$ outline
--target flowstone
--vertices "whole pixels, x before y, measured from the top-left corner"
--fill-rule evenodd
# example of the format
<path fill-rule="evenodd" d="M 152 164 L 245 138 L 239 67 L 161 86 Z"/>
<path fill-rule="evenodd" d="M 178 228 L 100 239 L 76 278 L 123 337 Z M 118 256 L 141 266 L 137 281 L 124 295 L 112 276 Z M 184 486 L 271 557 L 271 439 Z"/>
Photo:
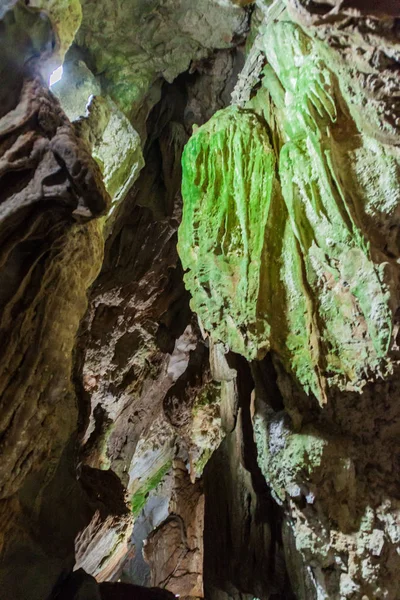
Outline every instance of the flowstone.
<path fill-rule="evenodd" d="M 269 350 L 270 312 L 261 298 L 263 291 L 264 264 L 262 259 L 275 181 L 275 156 L 266 130 L 256 115 L 234 107 L 217 112 L 213 118 L 193 135 L 185 149 L 183 157 L 183 180 L 184 212 L 179 234 L 178 248 L 184 268 L 188 270 L 184 282 L 193 295 L 192 307 L 198 314 L 204 326 L 216 341 L 223 340 L 231 349 L 252 359 Z"/>
<path fill-rule="evenodd" d="M 183 154 L 183 185 L 184 209 L 178 248 L 186 272 L 185 283 L 192 296 L 192 307 L 215 342 L 220 341 L 249 360 L 262 357 L 270 349 L 275 350 L 288 371 L 294 374 L 306 393 L 313 393 L 323 405 L 328 387 L 359 390 L 364 386 L 366 370 L 379 376 L 391 370 L 388 354 L 392 328 L 387 279 L 388 264 L 380 259 L 374 262 L 359 210 L 354 205 L 357 199 L 348 193 L 340 175 L 339 161 L 351 161 L 346 152 L 339 153 L 334 140 L 346 125 L 333 75 L 320 58 L 317 45 L 293 23 L 284 21 L 267 27 L 262 37 L 268 64 L 264 71 L 260 89 L 244 108 L 232 107 L 219 112 L 191 137 Z M 363 152 L 373 164 L 376 153 Z"/>

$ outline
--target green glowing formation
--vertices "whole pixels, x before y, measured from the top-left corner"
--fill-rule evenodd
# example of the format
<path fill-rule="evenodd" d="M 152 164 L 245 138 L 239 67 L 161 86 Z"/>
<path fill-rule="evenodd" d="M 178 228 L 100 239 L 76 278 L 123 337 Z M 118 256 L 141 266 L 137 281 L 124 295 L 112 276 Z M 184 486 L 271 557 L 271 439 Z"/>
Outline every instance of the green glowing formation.
<path fill-rule="evenodd" d="M 195 132 L 185 149 L 183 157 L 183 187 L 184 208 L 178 247 L 186 274 L 185 283 L 192 296 L 192 307 L 211 336 L 250 360 L 260 358 L 271 348 L 279 355 L 286 369 L 294 374 L 305 391 L 313 394 L 324 404 L 327 387 L 337 386 L 343 389 L 361 389 L 367 371 L 379 375 L 389 368 L 387 357 L 391 334 L 391 316 L 388 291 L 383 283 L 383 267 L 372 261 L 361 207 L 355 206 L 356 196 L 343 182 L 341 167 L 347 160 L 355 174 L 357 168 L 350 152 L 339 153 L 334 136 L 343 135 L 341 124 L 343 117 L 332 75 L 319 57 L 317 44 L 311 40 L 293 23 L 282 22 L 268 27 L 263 37 L 267 62 L 260 89 L 244 108 L 232 107 L 221 111 Z M 374 204 L 365 185 L 364 206 Z M 370 163 L 376 161 L 371 150 Z"/>
<path fill-rule="evenodd" d="M 139 515 L 142 509 L 145 505 L 147 501 L 149 494 L 152 490 L 156 489 L 170 469 L 172 465 L 172 461 L 168 461 L 151 477 L 146 481 L 142 487 L 138 490 L 133 495 L 131 499 L 131 506 L 132 514 L 136 517 Z"/>
<path fill-rule="evenodd" d="M 262 259 L 275 176 L 275 156 L 264 127 L 256 115 L 234 108 L 230 108 L 219 112 L 203 127 L 198 130 L 185 148 L 183 159 L 183 194 L 185 201 L 183 220 L 179 238 L 179 250 L 184 268 L 189 270 L 185 278 L 186 284 L 193 295 L 193 306 L 203 323 L 204 327 L 212 333 L 216 340 L 223 340 L 234 350 L 251 358 L 256 358 L 262 350 L 267 350 L 269 335 L 268 312 L 259 306 L 262 292 Z"/>

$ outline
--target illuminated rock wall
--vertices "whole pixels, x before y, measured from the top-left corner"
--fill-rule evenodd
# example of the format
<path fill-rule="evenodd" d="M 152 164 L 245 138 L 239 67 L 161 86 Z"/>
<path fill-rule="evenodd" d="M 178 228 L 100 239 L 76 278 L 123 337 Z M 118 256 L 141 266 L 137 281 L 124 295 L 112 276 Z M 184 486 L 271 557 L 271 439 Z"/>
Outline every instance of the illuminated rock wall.
<path fill-rule="evenodd" d="M 252 421 L 259 466 L 277 504 L 281 506 L 284 515 L 282 531 L 286 560 L 294 594 L 299 598 L 398 598 L 398 584 L 388 573 L 399 568 L 397 481 L 394 477 L 397 445 L 390 431 L 399 431 L 397 318 L 399 304 L 398 281 L 399 155 L 395 123 L 398 106 L 398 82 L 394 84 L 391 70 L 380 71 L 376 62 L 386 56 L 388 66 L 398 49 L 392 18 L 387 20 L 386 36 L 379 50 L 371 30 L 382 32 L 380 23 L 359 14 L 360 26 L 345 13 L 324 19 L 325 6 L 313 22 L 299 3 L 289 2 L 290 14 L 283 4 L 265 8 L 253 33 L 253 42 L 234 97 L 236 105 L 216 113 L 209 122 L 194 132 L 183 153 L 183 212 L 178 248 L 185 271 L 184 281 L 191 294 L 191 306 L 211 340 L 251 361 L 253 377 Z M 272 354 L 278 393 L 267 375 L 265 354 Z M 350 46 L 358 40 L 360 52 Z M 307 32 L 293 21 L 298 18 Z"/>

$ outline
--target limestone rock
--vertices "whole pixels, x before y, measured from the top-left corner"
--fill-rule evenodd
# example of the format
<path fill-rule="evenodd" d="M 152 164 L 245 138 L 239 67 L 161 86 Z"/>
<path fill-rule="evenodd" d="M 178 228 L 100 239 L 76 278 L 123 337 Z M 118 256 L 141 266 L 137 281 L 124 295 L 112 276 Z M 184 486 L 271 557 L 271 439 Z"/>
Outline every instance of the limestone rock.
<path fill-rule="evenodd" d="M 117 0 L 9 0 L 0 7 L 0 389 L 0 595 L 14 600 L 98 600 L 108 598 L 172 598 L 175 592 L 188 600 L 279 600 L 398 600 L 400 541 L 400 505 L 398 500 L 400 251 L 399 60 L 399 8 L 392 0 L 255 0 Z M 50 71 L 63 61 L 64 75 L 51 94 L 46 85 Z M 192 314 L 183 277 L 192 296 Z M 149 584 L 173 590 L 144 589 Z M 182 218 L 182 154 L 184 207 Z"/>
<path fill-rule="evenodd" d="M 275 595 L 289 600 L 293 597 L 287 584 L 282 548 L 279 539 L 279 525 L 280 519 L 279 508 L 273 505 L 268 488 L 258 465 L 251 427 L 251 391 L 246 369 L 238 362 L 238 383 L 239 407 L 234 431 L 226 436 L 222 443 L 212 456 L 204 471 L 205 513 L 204 548 L 204 575 L 205 597 L 210 600 L 265 598 Z"/>
<path fill-rule="evenodd" d="M 85 291 L 96 274 L 102 251 L 101 233 L 97 225 L 84 226 L 74 223 L 74 219 L 87 219 L 105 212 L 108 202 L 108 197 L 102 186 L 100 173 L 84 145 L 80 144 L 58 105 L 45 90 L 38 79 L 26 80 L 22 89 L 20 102 L 13 112 L 1 119 L 1 146 L 2 178 L 18 176 L 15 188 L 9 187 L 2 200 L 2 218 L 0 228 L 0 239 L 2 247 L 3 277 L 7 278 L 8 287 L 3 287 L 3 311 L 1 329 L 7 341 L 3 348 L 3 359 L 8 366 L 3 368 L 3 467 L 9 475 L 2 482 L 3 497 L 13 493 L 39 457 L 43 460 L 43 451 L 51 437 L 35 441 L 34 431 L 39 428 L 50 407 L 42 401 L 42 409 L 38 411 L 37 403 L 43 389 L 49 387 L 49 400 L 57 389 L 67 391 L 69 366 L 65 374 L 65 383 L 58 377 L 56 382 L 50 364 L 54 366 L 58 355 L 60 372 L 64 372 L 65 356 L 72 347 L 79 319 L 75 313 L 68 327 L 47 321 L 45 306 L 50 303 L 54 314 L 65 314 L 71 301 L 76 302 L 77 309 L 82 313 L 85 307 Z M 49 355 L 29 359 L 30 347 L 34 337 L 42 334 L 48 322 L 47 345 Z M 29 305 L 25 305 L 25 313 L 16 320 L 12 318 L 12 312 L 30 281 L 38 282 L 31 288 Z M 77 288 L 72 287 L 62 268 L 73 255 L 77 264 L 69 277 L 76 277 Z M 37 240 L 42 237 L 44 245 L 40 252 L 38 244 L 28 253 L 21 248 L 27 247 L 29 237 Z M 9 378 L 16 365 L 26 384 L 10 383 Z M 18 449 L 6 440 L 22 428 L 24 436 L 19 438 Z M 30 387 L 31 406 L 29 410 L 23 401 L 25 390 Z M 88 250 L 92 253 L 92 264 L 85 265 L 85 257 Z M 56 293 L 53 298 L 47 294 L 54 285 Z M 30 125 L 34 117 L 38 125 L 35 129 Z M 38 385 L 37 392 L 33 393 L 35 377 Z M 45 279 L 37 279 L 39 271 Z M 19 395 L 12 390 L 19 386 Z M 10 225 L 15 232 L 10 235 Z"/>
<path fill-rule="evenodd" d="M 268 308 L 263 306 L 261 297 L 263 276 L 261 262 L 275 180 L 275 156 L 269 142 L 267 133 L 255 115 L 233 108 L 218 113 L 193 135 L 186 147 L 183 158 L 183 179 L 184 213 L 179 235 L 179 251 L 184 269 L 189 271 L 185 276 L 185 282 L 192 295 L 192 309 L 198 313 L 203 325 L 215 341 L 225 342 L 233 350 L 254 359 L 269 349 L 269 332 L 270 326 Z M 258 224 L 257 228 L 250 226 L 256 216 Z"/>
<path fill-rule="evenodd" d="M 81 568 L 99 581 L 111 579 L 120 572 L 121 564 L 125 561 L 128 550 L 128 544 L 133 524 L 133 520 L 125 499 L 125 491 L 118 477 L 111 470 L 97 470 L 82 464 L 80 471 L 80 483 L 94 504 L 98 507 L 89 524 L 78 535 L 75 540 L 75 569 Z"/>
<path fill-rule="evenodd" d="M 322 41 L 321 48 L 327 62 L 338 77 L 338 82 L 354 119 L 360 129 L 382 142 L 398 145 L 399 139 L 400 107 L 396 74 L 399 61 L 399 41 L 395 16 L 399 16 L 399 9 L 396 2 L 389 0 L 377 3 L 352 1 L 341 3 L 335 1 L 327 3 L 324 7 L 313 8 L 308 2 L 287 0 L 288 9 L 293 18 L 303 26 L 311 36 Z"/>
<path fill-rule="evenodd" d="M 381 207 L 385 187 L 366 188 L 352 151 L 338 140 L 352 125 L 336 107 L 340 98 L 328 69 L 324 68 L 316 46 L 292 23 L 283 21 L 269 26 L 264 34 L 266 56 L 269 62 L 262 79 L 267 92 L 260 91 L 243 109 L 231 108 L 218 113 L 190 139 L 183 156 L 183 191 L 185 203 L 178 247 L 186 272 L 185 282 L 192 295 L 191 304 L 214 341 L 221 341 L 250 359 L 260 357 L 271 347 L 280 355 L 287 369 L 293 371 L 306 392 L 315 394 L 321 403 L 326 401 L 326 389 L 330 386 L 361 390 L 365 365 L 377 376 L 390 372 L 389 346 L 391 342 L 392 320 L 390 301 L 398 303 L 393 262 L 370 249 L 368 241 L 368 223 L 362 212 L 385 211 L 386 223 L 395 218 L 392 206 Z M 398 164 L 397 152 L 379 148 L 364 137 L 363 161 L 369 160 L 371 174 L 376 171 L 376 154 L 396 172 Z M 338 165 L 346 160 L 355 182 L 342 183 Z M 392 193 L 396 197 L 396 179 L 392 177 Z M 279 166 L 275 166 L 275 154 L 279 146 Z M 276 140 L 277 147 L 271 148 L 269 136 Z M 358 177 L 365 197 L 360 198 Z M 271 101 L 275 104 L 276 116 L 271 111 Z M 263 116 L 272 129 L 259 120 Z"/>
<path fill-rule="evenodd" d="M 174 461 L 174 482 L 169 509 L 170 513 L 166 520 L 162 523 L 152 532 L 147 540 L 144 550 L 145 559 L 150 563 L 153 585 L 164 585 L 181 598 L 203 598 L 202 572 L 203 568 L 203 548 L 202 539 L 204 512 L 204 497 L 202 493 L 200 484 L 193 485 L 190 481 L 184 462 Z"/>
<path fill-rule="evenodd" d="M 120 1 L 100 4 L 91 0 L 82 0 L 83 20 L 77 38 L 77 44 L 91 56 L 95 74 L 102 73 L 106 92 L 115 100 L 126 114 L 134 115 L 154 82 L 160 75 L 170 82 L 180 73 L 187 70 L 192 60 L 203 58 L 214 48 L 228 48 L 235 44 L 235 36 L 243 35 L 247 26 L 247 16 L 243 9 L 225 0 L 201 0 L 194 4 L 189 0 L 170 0 L 166 3 L 155 0 L 144 3 L 136 0 L 128 5 Z"/>
<path fill-rule="evenodd" d="M 73 447 L 76 442 L 78 413 L 72 376 L 72 353 L 79 323 L 86 309 L 86 292 L 99 270 L 103 254 L 103 239 L 101 225 L 93 219 L 107 212 L 110 199 L 103 185 L 99 168 L 93 160 L 86 144 L 78 138 L 58 102 L 49 92 L 38 73 L 41 59 L 50 56 L 53 37 L 51 25 L 44 14 L 14 1 L 0 11 L 1 48 L 17 34 L 25 42 L 20 47 L 13 45 L 3 54 L 2 63 L 14 75 L 14 87 L 0 114 L 0 175 L 2 183 L 0 218 L 1 310 L 0 328 L 2 340 L 0 361 L 2 466 L 0 471 L 1 509 L 1 587 L 5 596 L 25 599 L 28 587 L 31 600 L 47 597 L 63 569 L 70 568 L 73 558 L 73 537 L 90 518 L 92 508 L 73 475 Z M 14 556 L 25 556 L 26 567 L 19 579 L 15 577 L 12 565 Z M 68 523 L 61 518 L 57 507 L 63 504 L 71 514 Z M 54 528 L 57 521 L 63 523 L 57 526 L 58 542 L 54 544 Z M 68 490 L 65 500 L 60 500 L 61 490 Z M 41 575 L 31 579 L 33 570 Z"/>
<path fill-rule="evenodd" d="M 393 10 L 385 2 L 378 7 L 359 3 L 307 3 L 291 1 L 264 8 L 234 101 L 239 105 L 216 114 L 206 125 L 197 130 L 184 151 L 183 187 L 184 209 L 178 244 L 193 305 L 212 344 L 242 353 L 247 359 L 260 359 L 267 348 L 273 356 L 251 363 L 255 388 L 251 410 L 253 425 L 243 439 L 256 438 L 258 464 L 276 505 L 281 505 L 285 516 L 282 526 L 284 552 L 293 591 L 300 598 L 398 598 L 397 580 L 387 574 L 398 570 L 397 502 L 398 484 L 393 476 L 397 445 L 390 432 L 398 429 L 398 393 L 397 314 L 399 305 L 397 220 L 399 163 L 397 114 L 398 110 L 398 38 Z M 221 566 L 205 565 L 205 577 L 210 576 L 210 598 L 225 598 L 240 593 L 257 591 Z M 258 138 L 266 135 L 268 152 L 277 158 L 259 172 L 274 178 L 273 192 L 266 196 L 261 184 L 258 197 L 250 175 L 241 187 L 241 176 L 252 161 L 253 149 L 265 160 L 266 153 Z M 235 129 L 248 126 L 246 151 L 234 153 Z M 264 244 L 258 263 L 251 253 L 250 236 L 259 232 Z M 249 279 L 250 268 L 235 279 L 235 268 L 244 256 L 255 270 Z M 218 451 L 209 462 L 211 491 L 218 477 L 210 471 Z M 250 135 L 251 118 L 263 129 Z M 254 297 L 242 293 L 253 285 L 258 292 Z M 263 211 L 266 197 L 269 203 L 267 227 Z M 257 219 L 247 213 L 253 205 L 258 207 Z M 237 246 L 225 244 L 236 235 Z M 238 403 L 243 402 L 243 391 L 238 388 Z M 378 13 L 386 12 L 386 19 L 378 18 Z"/>
<path fill-rule="evenodd" d="M 100 84 L 74 48 L 67 56 L 63 69 L 63 76 L 59 82 L 52 86 L 52 91 L 59 99 L 63 108 L 70 119 L 74 121 L 75 129 L 80 137 L 87 140 L 91 148 L 92 154 L 101 169 L 105 186 L 112 199 L 112 204 L 109 217 L 123 200 L 137 178 L 144 163 L 142 151 L 142 143 L 139 135 L 126 117 L 109 97 L 102 97 Z M 110 217 L 108 223 L 108 228 L 112 227 Z"/>
<path fill-rule="evenodd" d="M 53 51 L 51 62 L 55 68 L 61 64 L 65 54 L 72 43 L 81 24 L 82 16 L 82 10 L 80 0 L 28 0 L 27 6 L 44 11 L 49 16 L 56 38 L 56 47 Z"/>
<path fill-rule="evenodd" d="M 192 482 L 201 476 L 205 465 L 220 444 L 224 436 L 221 424 L 221 385 L 213 380 L 208 365 L 208 353 L 201 341 L 193 350 L 185 372 L 172 388 L 168 391 L 163 402 L 165 416 L 174 429 L 179 438 L 181 446 L 185 448 L 188 454 L 190 475 Z"/>

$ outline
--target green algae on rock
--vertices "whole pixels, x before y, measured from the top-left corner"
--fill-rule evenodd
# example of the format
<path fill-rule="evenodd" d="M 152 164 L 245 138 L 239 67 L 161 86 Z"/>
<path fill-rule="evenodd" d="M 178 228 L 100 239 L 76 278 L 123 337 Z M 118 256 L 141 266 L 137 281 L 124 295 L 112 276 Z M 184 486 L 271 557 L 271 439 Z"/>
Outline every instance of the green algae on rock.
<path fill-rule="evenodd" d="M 131 507 L 133 515 L 137 517 L 144 506 L 145 506 L 149 493 L 159 485 L 172 466 L 172 461 L 169 461 L 159 469 L 154 475 L 147 479 L 143 486 L 136 491 L 133 495 L 131 499 Z"/>
<path fill-rule="evenodd" d="M 184 208 L 178 248 L 186 272 L 185 283 L 192 296 L 192 307 L 214 341 L 221 341 L 250 360 L 260 358 L 271 348 L 279 355 L 287 371 L 293 373 L 306 393 L 313 393 L 321 403 L 326 402 L 326 389 L 335 385 L 342 389 L 360 390 L 365 383 L 364 375 L 367 370 L 379 377 L 385 371 L 392 330 L 389 291 L 383 281 L 383 265 L 373 263 L 368 239 L 364 233 L 364 222 L 340 175 L 339 163 L 350 159 L 338 156 L 334 137 L 350 119 L 343 112 L 333 76 L 319 55 L 319 46 L 291 22 L 280 22 L 267 27 L 263 37 L 264 51 L 268 61 L 260 92 L 244 108 L 232 107 L 219 112 L 193 135 L 183 154 L 183 185 Z M 268 118 L 275 111 L 274 121 Z"/>
<path fill-rule="evenodd" d="M 190 425 L 190 448 L 189 452 L 191 467 L 191 477 L 192 481 L 201 476 L 206 465 L 213 453 L 219 446 L 224 436 L 221 424 L 220 404 L 221 400 L 221 385 L 212 381 L 206 384 L 195 399 L 192 409 L 192 421 Z"/>
<path fill-rule="evenodd" d="M 347 127 L 348 117 L 342 113 L 332 74 L 321 59 L 318 45 L 309 38 L 293 23 L 282 22 L 266 28 L 264 39 L 266 57 L 274 69 L 285 92 L 284 103 L 279 107 L 283 144 L 280 151 L 279 172 L 283 195 L 302 260 L 305 289 L 310 301 L 309 308 L 314 340 L 314 367 L 323 390 L 325 382 L 344 387 L 350 381 L 356 388 L 360 387 L 365 368 L 379 374 L 381 361 L 387 355 L 391 334 L 391 317 L 388 291 L 382 283 L 378 265 L 373 264 L 368 241 L 362 231 L 353 202 L 341 180 L 341 175 L 335 159 L 335 145 L 332 139 Z M 303 375 L 298 378 L 303 385 L 311 378 L 303 379 Z"/>
<path fill-rule="evenodd" d="M 122 0 L 99 2 L 95 0 L 82 0 L 82 25 L 76 37 L 76 43 L 89 58 L 95 75 L 101 74 L 103 83 L 103 93 L 107 93 L 125 114 L 131 117 L 136 115 L 156 80 L 161 76 L 170 83 L 181 73 L 188 69 L 192 60 L 199 60 L 209 55 L 213 48 L 232 48 L 235 44 L 234 35 L 243 35 L 247 26 L 247 12 L 233 3 L 210 0 L 145 0 L 133 0 L 129 2 Z"/>
<path fill-rule="evenodd" d="M 193 135 L 186 147 L 183 156 L 183 186 L 184 208 L 182 222 L 179 232 L 178 248 L 184 268 L 188 270 L 185 276 L 185 282 L 192 295 L 192 307 L 198 314 L 204 326 L 216 341 L 221 340 L 228 344 L 231 349 L 253 359 L 269 349 L 269 330 L 268 315 L 263 306 L 259 306 L 262 275 L 261 259 L 265 242 L 267 224 L 275 177 L 275 156 L 271 147 L 266 130 L 254 114 L 234 107 L 220 111 L 204 126 Z"/>

